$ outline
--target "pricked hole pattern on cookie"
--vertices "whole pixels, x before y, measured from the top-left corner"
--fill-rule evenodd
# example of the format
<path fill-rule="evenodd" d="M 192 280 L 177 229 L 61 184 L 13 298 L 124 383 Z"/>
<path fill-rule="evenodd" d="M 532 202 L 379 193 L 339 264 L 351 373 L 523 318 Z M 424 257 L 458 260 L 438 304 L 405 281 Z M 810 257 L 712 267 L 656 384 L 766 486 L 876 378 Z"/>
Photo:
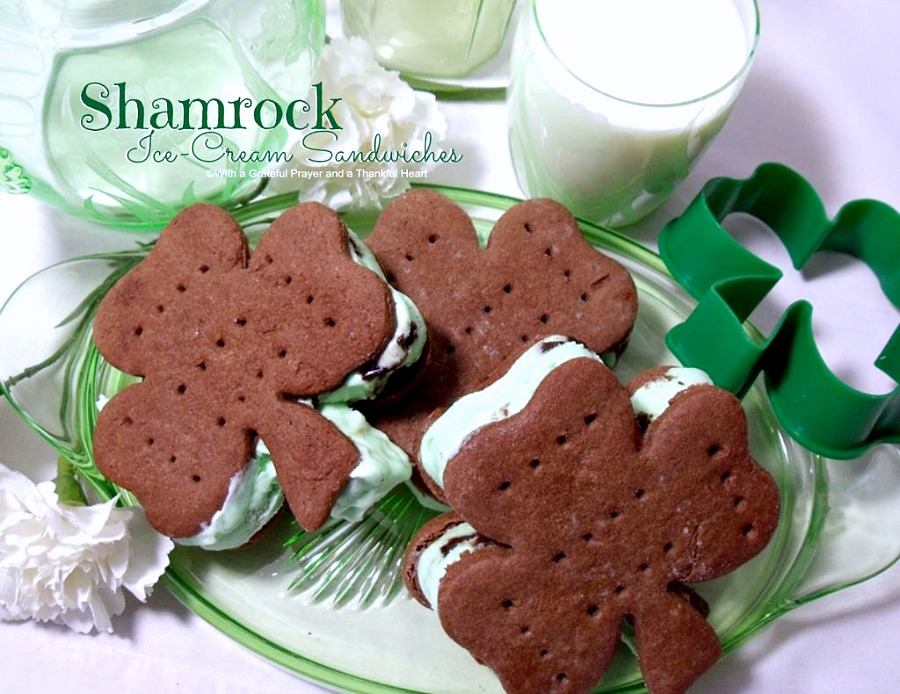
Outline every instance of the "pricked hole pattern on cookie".
<path fill-rule="evenodd" d="M 186 384 L 182 383 L 177 386 L 176 390 L 177 394 L 182 395 L 186 393 L 187 388 Z"/>
<path fill-rule="evenodd" d="M 496 487 L 500 491 L 507 491 L 512 485 L 511 481 L 505 480 L 504 480 Z"/>
<path fill-rule="evenodd" d="M 564 561 L 568 557 L 564 551 L 559 551 L 554 554 L 552 558 L 552 562 L 558 564 Z"/>
<path fill-rule="evenodd" d="M 142 336 L 144 330 L 143 326 L 137 326 L 133 331 L 135 336 L 138 337 Z"/>
<path fill-rule="evenodd" d="M 331 328 L 336 327 L 337 323 L 333 317 L 328 317 L 323 320 L 325 326 Z"/>
<path fill-rule="evenodd" d="M 600 278 L 594 280 L 590 283 L 589 288 L 592 291 L 597 291 L 601 286 L 607 282 L 610 276 L 609 274 L 601 276 Z"/>
<path fill-rule="evenodd" d="M 199 265 L 198 270 L 201 274 L 205 274 L 210 270 L 209 266 L 204 264 L 205 265 Z"/>
<path fill-rule="evenodd" d="M 651 421 L 649 416 L 645 413 L 639 413 L 636 418 L 639 432 L 642 434 L 645 433 Z"/>

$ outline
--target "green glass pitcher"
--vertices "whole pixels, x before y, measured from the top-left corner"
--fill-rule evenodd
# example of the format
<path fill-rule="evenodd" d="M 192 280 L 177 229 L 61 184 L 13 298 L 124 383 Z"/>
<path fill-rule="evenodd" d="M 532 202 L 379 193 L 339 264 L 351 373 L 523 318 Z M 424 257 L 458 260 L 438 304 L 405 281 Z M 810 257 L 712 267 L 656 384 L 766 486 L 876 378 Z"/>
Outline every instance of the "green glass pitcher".
<path fill-rule="evenodd" d="M 325 0 L 10 0 L 0 5 L 0 190 L 29 193 L 65 212 L 123 228 L 146 229 L 162 226 L 182 207 L 197 201 L 224 202 L 246 194 L 258 185 L 261 173 L 282 161 L 290 132 L 308 125 L 310 81 L 325 39 Z"/>

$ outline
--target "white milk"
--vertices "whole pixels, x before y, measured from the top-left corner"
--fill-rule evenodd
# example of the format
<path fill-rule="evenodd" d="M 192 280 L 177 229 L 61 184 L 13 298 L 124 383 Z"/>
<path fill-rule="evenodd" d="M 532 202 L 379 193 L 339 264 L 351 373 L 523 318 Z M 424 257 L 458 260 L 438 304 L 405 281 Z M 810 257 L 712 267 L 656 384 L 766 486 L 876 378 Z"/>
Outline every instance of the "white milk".
<path fill-rule="evenodd" d="M 758 16 L 752 0 L 535 0 L 523 19 L 514 53 L 509 95 L 511 152 L 520 184 L 528 195 L 554 197 L 570 207 L 576 214 L 601 223 L 618 226 L 634 222 L 660 204 L 681 180 L 723 125 L 745 78 L 756 42 Z"/>

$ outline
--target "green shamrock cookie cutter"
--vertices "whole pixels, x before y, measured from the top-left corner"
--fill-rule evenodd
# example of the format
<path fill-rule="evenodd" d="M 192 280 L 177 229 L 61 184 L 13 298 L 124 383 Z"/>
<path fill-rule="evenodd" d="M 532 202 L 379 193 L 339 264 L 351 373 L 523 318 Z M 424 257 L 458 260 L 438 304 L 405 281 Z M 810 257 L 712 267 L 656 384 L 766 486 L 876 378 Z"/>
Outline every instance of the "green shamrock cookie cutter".
<path fill-rule="evenodd" d="M 798 271 L 819 250 L 832 250 L 856 257 L 872 268 L 888 300 L 900 308 L 900 213 L 877 200 L 856 200 L 845 204 L 831 221 L 817 192 L 803 177 L 782 164 L 764 163 L 747 179 L 718 178 L 710 180 L 682 215 L 665 226 L 659 237 L 660 254 L 676 281 L 699 302 L 687 319 L 670 330 L 665 339 L 671 351 L 685 364 L 706 370 L 716 384 L 742 396 L 761 373 L 765 374 L 766 389 L 775 414 L 789 435 L 810 450 L 830 458 L 847 459 L 861 456 L 875 443 L 900 443 L 900 386 L 883 395 L 867 394 L 845 384 L 826 365 L 816 345 L 812 325 L 812 306 L 804 300 L 790 304 L 767 339 L 753 339 L 743 324 L 781 277 L 783 272 L 745 249 L 720 224 L 730 213 L 747 213 L 769 226 L 782 241 Z M 894 381 L 900 383 L 900 329 L 898 325 L 874 364 Z"/>

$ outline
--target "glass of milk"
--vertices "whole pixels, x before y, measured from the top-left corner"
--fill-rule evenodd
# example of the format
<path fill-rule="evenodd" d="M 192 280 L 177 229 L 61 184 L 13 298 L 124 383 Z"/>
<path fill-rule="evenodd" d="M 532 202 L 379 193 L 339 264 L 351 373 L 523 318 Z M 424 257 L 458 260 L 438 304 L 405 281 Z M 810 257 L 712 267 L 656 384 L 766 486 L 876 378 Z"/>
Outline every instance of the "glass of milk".
<path fill-rule="evenodd" d="M 568 206 L 577 216 L 618 228 L 639 220 L 657 207 L 688 174 L 693 165 L 723 126 L 753 62 L 759 34 L 759 11 L 755 0 L 528 0 L 514 44 L 508 95 L 510 151 L 519 185 L 529 197 L 552 197 Z"/>
<path fill-rule="evenodd" d="M 341 13 L 345 35 L 364 37 L 373 48 L 380 63 L 386 67 L 412 75 L 427 77 L 464 77 L 494 56 L 503 44 L 515 0 L 372 0 L 341 0 Z"/>
<path fill-rule="evenodd" d="M 325 0 L 14 0 L 5 0 L 0 15 L 0 191 L 26 192 L 69 213 L 124 228 L 157 228 L 185 205 L 199 200 L 223 204 L 258 188 L 261 174 L 281 155 L 291 133 L 284 111 L 294 99 L 308 99 L 312 74 L 325 39 Z M 302 115 L 299 105 L 291 113 Z"/>

